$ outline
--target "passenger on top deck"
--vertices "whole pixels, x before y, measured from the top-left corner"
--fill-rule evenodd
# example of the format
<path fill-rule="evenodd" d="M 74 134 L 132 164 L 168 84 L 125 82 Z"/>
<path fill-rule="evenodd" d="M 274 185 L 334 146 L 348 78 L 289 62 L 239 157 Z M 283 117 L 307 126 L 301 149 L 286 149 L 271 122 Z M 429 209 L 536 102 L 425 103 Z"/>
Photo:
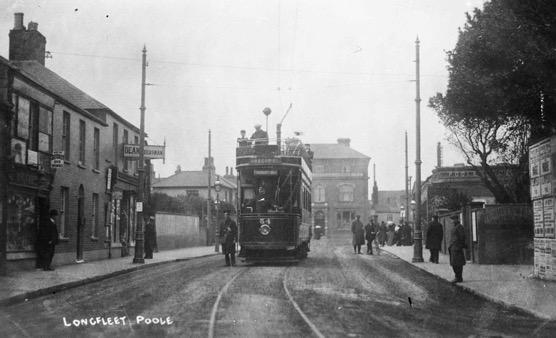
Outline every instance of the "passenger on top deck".
<path fill-rule="evenodd" d="M 264 145 L 268 144 L 268 136 L 267 132 L 262 130 L 261 128 L 261 124 L 255 124 L 254 127 L 257 130 L 251 135 L 251 140 L 254 140 L 254 144 L 257 145 Z"/>
<path fill-rule="evenodd" d="M 251 141 L 245 137 L 246 133 L 245 129 L 240 131 L 241 137 L 237 139 L 238 145 L 240 147 L 246 147 L 251 145 Z"/>

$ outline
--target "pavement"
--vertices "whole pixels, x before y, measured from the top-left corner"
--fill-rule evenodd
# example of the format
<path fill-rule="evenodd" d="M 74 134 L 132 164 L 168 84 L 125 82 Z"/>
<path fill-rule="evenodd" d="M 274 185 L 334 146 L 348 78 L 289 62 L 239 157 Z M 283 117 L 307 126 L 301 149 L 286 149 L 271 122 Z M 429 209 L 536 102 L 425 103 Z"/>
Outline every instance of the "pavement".
<path fill-rule="evenodd" d="M 215 255 L 214 246 L 207 246 L 156 252 L 153 259 L 146 259 L 144 264 L 134 264 L 132 256 L 55 267 L 55 271 L 48 271 L 36 270 L 16 272 L 0 277 L 0 307 L 18 303 L 34 298 L 95 282 L 126 273 L 137 270 L 168 263 Z M 481 265 L 468 263 L 463 270 L 463 282 L 454 285 L 498 303 L 508 306 L 515 306 L 544 319 L 556 320 L 556 282 L 540 280 L 532 277 L 533 265 Z M 439 259 L 439 264 L 428 263 L 429 251 L 424 249 L 423 254 L 424 262 L 413 263 L 414 251 L 413 246 L 384 246 L 381 250 L 408 262 L 438 278 L 449 281 L 453 279 L 454 275 L 449 263 L 449 257 L 441 253 Z"/>
<path fill-rule="evenodd" d="M 533 265 L 486 265 L 472 264 L 468 262 L 463 269 L 463 282 L 454 285 L 493 301 L 508 306 L 518 307 L 541 318 L 552 320 L 556 320 L 556 282 L 543 280 L 533 277 Z M 439 264 L 429 263 L 430 251 L 423 248 L 423 262 L 414 263 L 414 246 L 385 246 L 379 248 L 439 278 L 450 281 L 455 277 L 449 262 L 449 255 L 439 254 Z"/>
<path fill-rule="evenodd" d="M 169 263 L 214 255 L 218 254 L 213 246 L 205 246 L 155 252 L 152 259 L 145 259 L 145 264 L 133 263 L 133 256 L 129 256 L 54 267 L 55 271 L 31 270 L 13 272 L 6 276 L 0 276 L 0 307 L 22 302 L 49 294 L 99 281 L 133 271 Z"/>

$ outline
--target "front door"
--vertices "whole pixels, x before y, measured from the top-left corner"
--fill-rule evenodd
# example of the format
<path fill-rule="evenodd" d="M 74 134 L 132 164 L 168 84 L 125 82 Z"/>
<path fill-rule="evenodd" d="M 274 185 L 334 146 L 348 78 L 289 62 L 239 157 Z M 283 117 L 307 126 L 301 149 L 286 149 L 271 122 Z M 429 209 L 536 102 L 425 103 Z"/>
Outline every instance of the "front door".
<path fill-rule="evenodd" d="M 82 185 L 80 185 L 79 189 L 77 217 L 77 224 L 76 257 L 77 262 L 83 262 L 83 230 L 85 225 L 84 210 L 84 201 L 85 203 L 84 189 Z"/>

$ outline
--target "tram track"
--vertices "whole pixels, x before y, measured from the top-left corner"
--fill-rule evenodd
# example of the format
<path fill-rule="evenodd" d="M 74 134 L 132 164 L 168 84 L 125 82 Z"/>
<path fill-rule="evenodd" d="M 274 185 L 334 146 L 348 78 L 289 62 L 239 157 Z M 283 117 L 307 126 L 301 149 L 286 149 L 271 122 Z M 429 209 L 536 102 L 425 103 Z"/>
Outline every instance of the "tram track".
<path fill-rule="evenodd" d="M 223 298 L 228 298 L 232 296 L 227 294 L 234 284 L 239 284 L 242 279 L 252 279 L 253 276 L 247 276 L 246 274 L 251 272 L 257 274 L 257 269 L 260 265 L 255 266 L 247 266 L 240 271 L 234 274 L 232 278 L 220 289 L 213 305 L 209 324 L 208 337 L 210 338 L 214 338 L 218 323 L 218 311 L 221 305 Z M 281 273 L 281 281 L 279 282 L 286 297 L 280 300 L 287 303 L 298 315 L 313 334 L 320 338 L 324 338 L 325 336 L 302 309 L 298 302 L 294 298 L 288 287 L 288 280 L 289 274 L 294 267 L 290 266 L 286 266 Z M 236 318 L 233 322 L 238 323 L 250 323 L 249 319 Z M 224 321 L 226 325 L 230 325 L 229 321 Z M 259 311 L 256 309 L 252 309 L 252 311 Z M 277 286 L 278 286 L 278 283 L 272 283 Z M 292 322 L 292 318 L 288 319 Z"/>

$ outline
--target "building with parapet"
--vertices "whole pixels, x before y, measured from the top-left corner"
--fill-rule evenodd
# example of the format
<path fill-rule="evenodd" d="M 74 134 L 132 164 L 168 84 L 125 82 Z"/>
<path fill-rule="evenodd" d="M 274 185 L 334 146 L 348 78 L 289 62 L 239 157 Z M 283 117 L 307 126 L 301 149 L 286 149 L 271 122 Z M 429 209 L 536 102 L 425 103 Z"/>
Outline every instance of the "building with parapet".
<path fill-rule="evenodd" d="M 371 158 L 350 147 L 350 138 L 339 138 L 337 143 L 331 144 L 311 144 L 311 149 L 314 153 L 313 162 L 312 201 L 312 207 L 313 225 L 320 225 L 325 229 L 325 233 L 330 235 L 341 232 L 350 232 L 351 224 L 359 214 L 362 222 L 366 222 L 365 217 L 368 213 L 368 195 L 369 191 L 368 182 L 369 178 L 368 171 L 369 162 Z"/>

